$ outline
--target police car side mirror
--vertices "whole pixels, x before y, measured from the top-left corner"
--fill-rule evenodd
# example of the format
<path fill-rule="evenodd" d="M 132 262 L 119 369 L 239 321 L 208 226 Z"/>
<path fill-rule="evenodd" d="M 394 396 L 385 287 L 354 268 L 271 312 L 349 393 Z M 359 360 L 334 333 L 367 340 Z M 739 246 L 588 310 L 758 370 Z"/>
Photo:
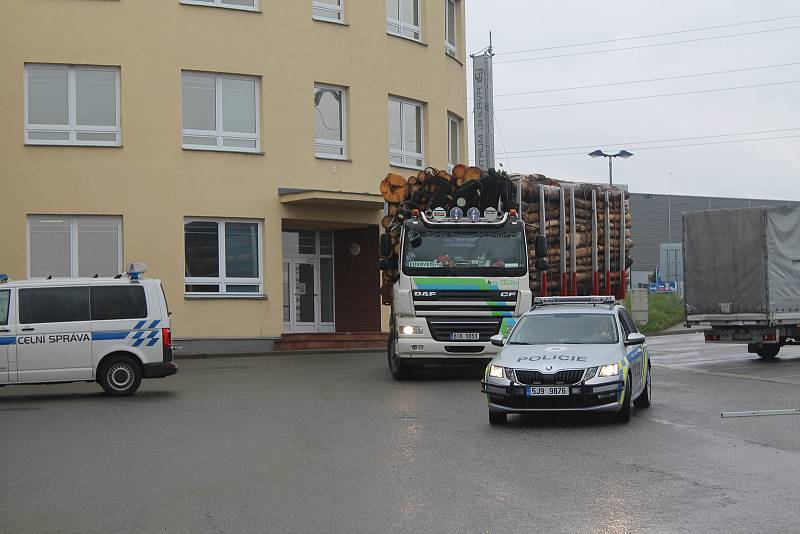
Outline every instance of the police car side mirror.
<path fill-rule="evenodd" d="M 626 346 L 636 345 L 640 345 L 644 343 L 646 338 L 643 334 L 639 333 L 632 333 L 628 335 L 628 336 L 625 342 Z"/>
<path fill-rule="evenodd" d="M 491 337 L 490 341 L 492 345 L 500 347 L 504 346 L 505 342 L 505 341 L 504 337 L 500 334 L 498 334 Z"/>

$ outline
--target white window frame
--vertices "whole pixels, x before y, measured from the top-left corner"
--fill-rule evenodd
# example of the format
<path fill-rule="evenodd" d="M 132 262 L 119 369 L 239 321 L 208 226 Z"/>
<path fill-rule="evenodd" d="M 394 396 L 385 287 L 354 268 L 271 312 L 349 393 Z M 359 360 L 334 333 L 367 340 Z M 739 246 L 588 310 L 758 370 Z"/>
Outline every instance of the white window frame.
<path fill-rule="evenodd" d="M 320 21 L 344 24 L 344 0 L 336 0 L 339 6 L 332 6 L 329 4 L 312 0 L 312 15 L 312 19 Z M 331 16 L 324 16 L 314 15 L 313 10 L 316 8 L 331 13 Z"/>
<path fill-rule="evenodd" d="M 31 264 L 31 246 L 30 242 L 31 230 L 31 219 L 56 218 L 70 221 L 70 274 L 69 278 L 78 278 L 79 266 L 78 222 L 82 220 L 97 219 L 107 219 L 112 218 L 116 220 L 117 226 L 118 243 L 117 260 L 117 273 L 122 272 L 123 243 L 122 224 L 122 216 L 114 215 L 88 215 L 84 216 L 68 215 L 38 214 L 31 214 L 27 216 L 27 228 L 26 235 L 27 277 L 32 279 L 30 270 Z"/>
<path fill-rule="evenodd" d="M 451 57 L 457 58 L 458 29 L 458 5 L 457 0 L 445 0 L 445 53 Z M 453 22 L 454 32 L 455 32 L 454 39 L 452 43 L 448 40 L 449 36 L 450 8 L 451 4 L 453 9 L 453 14 L 455 18 Z"/>
<path fill-rule="evenodd" d="M 257 76 L 228 74 L 200 71 L 182 70 L 181 75 L 181 91 L 183 91 L 183 74 L 189 74 L 195 76 L 203 76 L 216 79 L 215 92 L 215 114 L 216 130 L 199 130 L 182 128 L 182 148 L 189 150 L 196 150 L 230 152 L 261 153 L 261 135 L 260 130 L 261 112 L 260 108 L 261 92 L 261 78 Z M 227 132 L 223 130 L 224 119 L 222 105 L 222 83 L 224 79 L 237 79 L 251 81 L 255 81 L 255 126 L 256 132 L 252 134 L 241 132 Z M 188 144 L 183 141 L 183 136 L 216 137 L 217 145 Z M 255 140 L 255 148 L 239 147 L 225 147 L 224 138 L 232 139 Z"/>
<path fill-rule="evenodd" d="M 185 225 L 192 222 L 216 222 L 218 229 L 218 249 L 219 277 L 187 277 L 184 271 L 184 292 L 187 297 L 213 298 L 222 296 L 232 298 L 262 298 L 264 294 L 264 275 L 263 220 L 257 219 L 217 218 L 195 217 L 185 217 L 183 230 L 184 244 L 185 242 Z M 258 278 L 239 278 L 226 276 L 225 224 L 229 222 L 234 223 L 256 223 L 258 230 Z M 258 285 L 257 293 L 228 292 L 226 285 Z M 220 288 L 218 292 L 186 292 L 186 285 L 216 285 Z M 186 250 L 184 245 L 184 261 L 185 263 Z"/>
<path fill-rule="evenodd" d="M 258 12 L 260 11 L 259 2 L 261 0 L 255 0 L 253 7 L 244 6 L 229 4 L 224 0 L 209 0 L 205 1 L 199 0 L 180 0 L 180 4 L 191 5 L 195 5 L 220 8 L 230 9 L 243 11 Z"/>
<path fill-rule="evenodd" d="M 420 25 L 407 24 L 402 22 L 402 14 L 403 6 L 402 1 L 398 2 L 399 9 L 398 14 L 398 20 L 389 15 L 387 6 L 387 33 L 391 35 L 407 39 L 414 41 L 421 42 L 423 37 L 421 24 L 422 18 L 422 9 L 421 0 L 413 0 L 415 1 L 420 18 Z M 418 35 L 415 37 L 411 37 L 403 34 L 403 30 Z"/>
<path fill-rule="evenodd" d="M 423 102 L 392 95 L 389 95 L 389 101 L 398 101 L 401 105 L 400 121 L 401 144 L 405 143 L 405 127 L 403 107 L 410 105 L 420 108 L 420 132 L 419 132 L 421 152 L 419 153 L 408 151 L 403 148 L 399 150 L 389 147 L 389 158 L 390 166 L 420 170 L 425 169 L 425 139 L 424 135 L 425 127 L 425 106 Z M 418 160 L 422 160 L 422 165 L 418 166 L 414 164 L 406 163 L 407 159 Z M 401 163 L 392 162 L 391 157 L 401 157 Z"/>
<path fill-rule="evenodd" d="M 341 106 L 341 118 L 342 141 L 339 142 L 330 140 L 317 139 L 315 134 L 315 156 L 321 159 L 329 159 L 344 160 L 348 159 L 347 134 L 347 87 L 318 83 L 314 83 L 315 90 L 318 88 L 340 91 L 342 95 Z M 338 148 L 342 150 L 342 155 L 338 155 L 323 153 L 319 153 L 316 149 L 318 146 L 322 146 L 334 148 Z"/>
<path fill-rule="evenodd" d="M 461 159 L 462 127 L 463 120 L 452 112 L 448 112 L 448 124 L 447 122 L 448 130 L 448 164 L 449 170 L 452 170 L 453 166 L 459 163 L 462 163 Z M 452 132 L 452 124 L 456 125 L 457 138 L 456 147 L 457 153 L 455 154 L 455 158 L 452 158 L 453 154 L 450 153 L 450 149 L 452 145 L 451 131 Z"/>
<path fill-rule="evenodd" d="M 25 130 L 24 141 L 26 145 L 90 146 L 109 146 L 116 147 L 121 146 L 120 105 L 120 68 L 116 67 L 81 65 L 45 64 L 31 63 L 25 65 L 24 88 L 24 124 Z M 32 69 L 37 70 L 68 70 L 68 124 L 57 125 L 33 124 L 29 122 L 29 107 L 30 103 L 28 94 L 29 80 L 29 74 Z M 76 70 L 114 72 L 116 95 L 115 126 L 77 126 L 77 103 Z M 33 131 L 68 132 L 69 140 L 33 140 L 29 138 L 29 133 Z M 116 138 L 112 141 L 100 141 L 78 140 L 77 133 L 114 133 Z"/>

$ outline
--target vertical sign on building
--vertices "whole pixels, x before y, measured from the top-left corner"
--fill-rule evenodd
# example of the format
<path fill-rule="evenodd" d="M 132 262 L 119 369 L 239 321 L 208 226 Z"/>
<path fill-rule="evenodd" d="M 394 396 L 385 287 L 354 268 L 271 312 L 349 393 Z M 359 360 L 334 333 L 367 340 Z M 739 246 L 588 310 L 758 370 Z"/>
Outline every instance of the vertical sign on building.
<path fill-rule="evenodd" d="M 474 120 L 475 154 L 475 165 L 484 169 L 494 168 L 495 164 L 494 157 L 494 121 L 492 67 L 492 60 L 493 54 L 491 48 L 479 55 L 472 56 L 473 62 Z"/>

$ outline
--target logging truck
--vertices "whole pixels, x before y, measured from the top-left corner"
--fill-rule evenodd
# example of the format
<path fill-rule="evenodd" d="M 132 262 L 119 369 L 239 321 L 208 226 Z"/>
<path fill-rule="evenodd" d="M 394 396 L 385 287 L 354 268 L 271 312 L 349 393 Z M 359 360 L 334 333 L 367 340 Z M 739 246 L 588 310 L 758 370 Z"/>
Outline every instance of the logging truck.
<path fill-rule="evenodd" d="M 625 269 L 631 264 L 625 253 L 633 244 L 628 240 L 630 220 L 623 192 L 603 186 L 564 184 L 538 175 L 516 176 L 457 164 L 450 173 L 430 168 L 407 179 L 391 173 L 380 184 L 387 212 L 382 222 L 385 231 L 380 240 L 383 303 L 391 308 L 387 355 L 391 375 L 400 380 L 412 378 L 425 363 L 486 362 L 495 356 L 498 350 L 489 339 L 500 333 L 506 338 L 520 316 L 530 309 L 533 296 L 611 294 L 624 299 Z"/>

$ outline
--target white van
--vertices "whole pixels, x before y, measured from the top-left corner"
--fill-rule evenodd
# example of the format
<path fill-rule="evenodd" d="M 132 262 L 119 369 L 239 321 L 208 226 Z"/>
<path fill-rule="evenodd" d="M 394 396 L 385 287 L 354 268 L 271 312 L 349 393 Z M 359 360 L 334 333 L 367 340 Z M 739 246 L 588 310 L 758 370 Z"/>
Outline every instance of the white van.
<path fill-rule="evenodd" d="M 173 358 L 169 312 L 164 294 L 159 280 L 139 278 L 146 269 L 142 264 L 129 264 L 126 274 L 111 278 L 47 279 L 8 282 L 6 276 L 0 275 L 0 386 L 15 384 L 37 384 L 80 381 L 97 381 L 108 395 L 123 396 L 135 394 L 143 378 L 160 378 L 175 374 L 178 370 Z"/>

